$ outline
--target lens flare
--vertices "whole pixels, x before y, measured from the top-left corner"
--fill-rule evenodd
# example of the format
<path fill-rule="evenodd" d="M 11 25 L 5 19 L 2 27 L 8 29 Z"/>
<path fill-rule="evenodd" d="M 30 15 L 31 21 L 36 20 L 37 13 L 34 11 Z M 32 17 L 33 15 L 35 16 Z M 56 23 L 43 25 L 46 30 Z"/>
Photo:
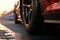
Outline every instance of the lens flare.
<path fill-rule="evenodd" d="M 14 7 L 15 3 L 19 0 L 0 0 L 0 13 L 2 13 L 4 11 L 9 11 L 13 9 L 14 9 Z"/>

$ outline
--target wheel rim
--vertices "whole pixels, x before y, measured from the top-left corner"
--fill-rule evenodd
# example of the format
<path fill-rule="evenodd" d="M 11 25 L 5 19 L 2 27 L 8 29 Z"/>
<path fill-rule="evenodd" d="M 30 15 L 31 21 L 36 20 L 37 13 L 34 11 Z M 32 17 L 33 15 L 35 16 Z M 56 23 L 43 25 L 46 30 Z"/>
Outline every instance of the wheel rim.
<path fill-rule="evenodd" d="M 30 5 L 28 5 L 24 4 L 24 1 L 23 4 L 23 18 L 25 26 L 27 26 L 27 29 L 30 23 L 31 19 L 32 7 L 32 0 Z"/>

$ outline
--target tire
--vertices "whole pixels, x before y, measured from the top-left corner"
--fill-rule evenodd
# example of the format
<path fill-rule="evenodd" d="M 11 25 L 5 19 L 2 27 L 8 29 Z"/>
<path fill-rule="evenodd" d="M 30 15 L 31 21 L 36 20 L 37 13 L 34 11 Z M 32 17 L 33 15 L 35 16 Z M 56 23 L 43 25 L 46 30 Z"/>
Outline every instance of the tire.
<path fill-rule="evenodd" d="M 20 7 L 20 2 L 18 2 L 18 3 L 14 5 L 14 14 L 15 24 L 18 24 L 22 22 L 20 20 L 21 18 L 17 16 L 20 16 L 20 9 L 19 11 Z M 17 9 L 17 7 L 18 7 L 18 8 Z M 19 20 L 18 21 L 18 19 L 19 19 Z"/>
<path fill-rule="evenodd" d="M 41 14 L 41 11 L 39 10 L 41 10 L 39 2 L 39 0 L 32 0 L 31 4 L 32 8 L 32 13 L 30 14 L 28 13 L 27 19 L 25 19 L 24 12 L 25 14 L 24 9 L 23 2 L 24 0 L 22 2 L 22 15 L 23 21 L 25 28 L 28 32 L 28 33 L 33 34 L 38 34 L 42 33 L 43 23 L 44 20 Z M 30 23 L 26 23 L 28 22 L 26 21 L 28 18 L 32 18 L 28 21 Z M 28 26 L 26 25 L 28 24 Z"/>
<path fill-rule="evenodd" d="M 15 24 L 20 24 L 21 22 L 22 21 L 18 21 L 15 15 Z"/>
<path fill-rule="evenodd" d="M 14 10 L 14 18 L 15 22 L 14 20 L 15 24 L 20 24 L 22 22 L 17 20 L 18 18 L 18 16 Z"/>

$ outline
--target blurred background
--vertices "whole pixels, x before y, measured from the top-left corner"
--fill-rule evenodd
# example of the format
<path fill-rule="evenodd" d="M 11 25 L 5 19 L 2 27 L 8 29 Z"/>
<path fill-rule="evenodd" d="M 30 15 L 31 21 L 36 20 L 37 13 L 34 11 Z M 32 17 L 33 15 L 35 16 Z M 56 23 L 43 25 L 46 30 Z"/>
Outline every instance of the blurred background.
<path fill-rule="evenodd" d="M 14 19 L 13 12 L 14 14 L 13 10 L 14 12 L 14 5 L 18 4 L 19 0 L 0 0 L 0 17 L 2 17 L 8 19 Z"/>

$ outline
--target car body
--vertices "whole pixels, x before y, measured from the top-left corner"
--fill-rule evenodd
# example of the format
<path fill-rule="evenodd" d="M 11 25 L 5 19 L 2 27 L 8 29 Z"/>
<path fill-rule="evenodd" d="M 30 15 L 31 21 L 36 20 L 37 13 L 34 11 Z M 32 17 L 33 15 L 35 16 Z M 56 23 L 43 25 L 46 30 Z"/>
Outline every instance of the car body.
<path fill-rule="evenodd" d="M 59 17 L 60 17 L 59 13 L 60 13 L 60 5 L 59 4 L 60 4 L 60 1 L 59 0 L 58 1 L 52 0 L 49 1 L 49 0 L 20 0 L 20 7 L 19 8 L 21 9 L 19 11 L 20 11 L 19 16 L 17 15 L 17 13 L 16 13 L 16 8 L 15 11 L 14 11 L 15 13 L 14 14 L 15 14 L 15 22 L 17 24 L 17 23 L 21 23 L 22 22 L 17 20 L 18 19 L 18 17 L 22 20 L 23 23 L 25 28 L 28 31 L 28 33 L 32 33 L 32 34 L 35 34 L 38 33 L 39 35 L 40 33 L 46 33 L 48 28 L 50 28 L 50 27 L 46 27 L 47 25 L 50 25 L 49 23 L 60 23 L 60 21 L 56 21 L 57 18 L 60 19 Z M 55 32 L 55 29 L 54 29 L 55 27 L 53 27 L 53 29 L 52 29 L 52 33 L 53 31 Z M 48 24 L 45 25 L 45 23 L 48 23 Z M 57 16 L 58 16 L 58 17 Z M 55 18 L 55 19 L 54 19 Z M 55 20 L 55 21 L 54 21 Z M 53 24 L 54 25 L 54 24 Z M 45 26 L 44 25 L 45 25 Z M 51 25 L 52 26 L 52 25 Z M 52 27 L 51 27 L 52 28 Z M 47 29 L 46 28 L 47 28 Z M 54 29 L 54 30 L 53 29 Z M 51 31 L 50 32 L 51 32 Z"/>
<path fill-rule="evenodd" d="M 56 2 L 46 7 L 46 9 L 44 11 L 45 14 L 43 15 L 46 16 L 45 19 L 52 20 L 60 20 L 60 4 L 59 6 L 60 2 L 59 0 L 58 2 Z M 48 17 L 47 18 L 47 16 L 48 16 Z"/>

